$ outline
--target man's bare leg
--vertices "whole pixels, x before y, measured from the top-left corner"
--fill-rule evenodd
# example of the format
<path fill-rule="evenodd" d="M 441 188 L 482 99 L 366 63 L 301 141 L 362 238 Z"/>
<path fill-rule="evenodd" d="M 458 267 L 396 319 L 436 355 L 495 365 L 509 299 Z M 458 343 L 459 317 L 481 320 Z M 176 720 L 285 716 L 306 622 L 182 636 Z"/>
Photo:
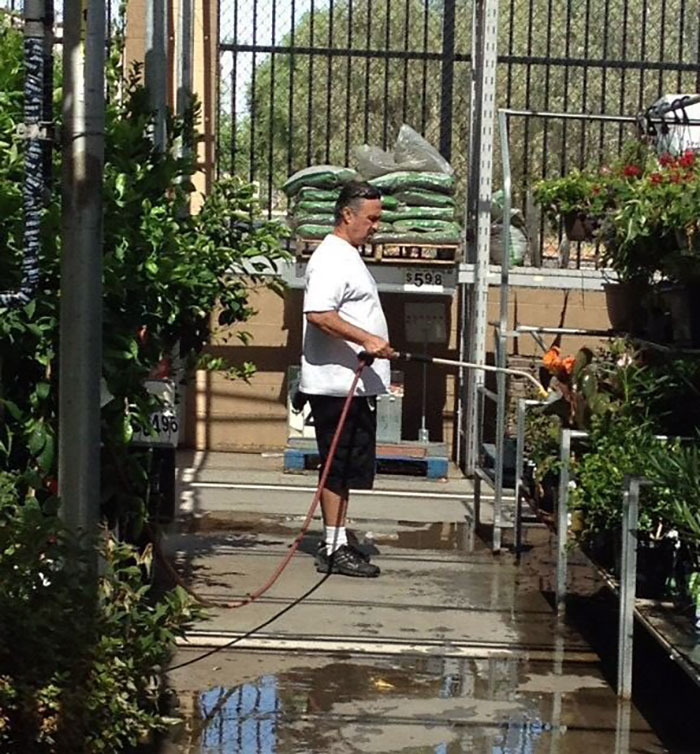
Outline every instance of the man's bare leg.
<path fill-rule="evenodd" d="M 349 494 L 347 490 L 337 493 L 325 487 L 321 494 L 321 505 L 325 531 L 326 553 L 329 555 L 343 545 L 347 544 L 347 536 L 345 526 Z"/>

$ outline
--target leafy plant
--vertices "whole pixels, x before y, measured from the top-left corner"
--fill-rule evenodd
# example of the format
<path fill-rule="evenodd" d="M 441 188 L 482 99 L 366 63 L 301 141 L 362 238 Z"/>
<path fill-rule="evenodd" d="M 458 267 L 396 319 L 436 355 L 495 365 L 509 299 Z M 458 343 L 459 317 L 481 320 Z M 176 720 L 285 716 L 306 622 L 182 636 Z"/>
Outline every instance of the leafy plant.
<path fill-rule="evenodd" d="M 156 150 L 150 137 L 153 117 L 145 90 L 139 83 L 138 70 L 126 75 L 121 69 L 120 42 L 116 40 L 108 73 L 112 93 L 106 119 L 104 203 L 104 325 L 103 371 L 106 402 L 102 412 L 103 474 L 102 508 L 112 522 L 124 518 L 138 527 L 148 507 L 148 455 L 132 448 L 133 430 L 147 426 L 156 401 L 143 386 L 148 375 L 173 373 L 172 361 L 183 363 L 182 381 L 196 365 L 226 370 L 233 376 L 250 376 L 253 366 L 230 364 L 206 355 L 214 310 L 220 323 L 230 327 L 248 319 L 254 311 L 248 302 L 249 285 L 261 282 L 260 273 L 285 255 L 279 242 L 286 232 L 281 226 L 262 219 L 254 187 L 235 176 L 219 181 L 196 216 L 187 209 L 194 189 L 188 177 L 194 166 L 192 160 L 175 156 L 175 142 L 193 139 L 188 127 L 195 115 L 170 120 L 166 150 Z M 0 467 L 20 472 L 42 501 L 55 493 L 58 326 L 61 246 L 59 192 L 54 185 L 47 202 L 42 224 L 41 279 L 37 299 L 23 309 L 3 312 L 0 321 Z M 22 119 L 21 33 L 6 24 L 0 28 L 0 102 L 0 207 L 3 211 L 0 269 L 7 288 L 17 281 L 24 220 L 21 209 L 22 149 L 15 127 Z"/>
<path fill-rule="evenodd" d="M 158 705 L 162 690 L 160 673 L 174 646 L 174 641 L 196 615 L 187 594 L 179 589 L 155 599 L 148 579 L 151 563 L 150 549 L 141 553 L 104 533 L 99 543 L 101 564 L 100 577 L 91 576 L 87 543 L 70 539 L 55 515 L 46 515 L 36 499 L 20 494 L 16 477 L 0 473 L 0 748 L 5 751 L 69 754 L 122 751 L 165 724 Z"/>
<path fill-rule="evenodd" d="M 591 424 L 586 450 L 577 456 L 572 465 L 576 481 L 571 497 L 572 507 L 584 513 L 587 533 L 618 531 L 621 518 L 621 497 L 625 475 L 647 476 L 651 467 L 650 457 L 658 447 L 658 443 L 648 423 L 624 414 L 609 413 L 603 416 L 594 417 Z M 672 527 L 668 516 L 674 500 L 669 490 L 656 487 L 645 487 L 642 491 L 640 502 L 639 530 L 652 533 L 657 538 Z"/>

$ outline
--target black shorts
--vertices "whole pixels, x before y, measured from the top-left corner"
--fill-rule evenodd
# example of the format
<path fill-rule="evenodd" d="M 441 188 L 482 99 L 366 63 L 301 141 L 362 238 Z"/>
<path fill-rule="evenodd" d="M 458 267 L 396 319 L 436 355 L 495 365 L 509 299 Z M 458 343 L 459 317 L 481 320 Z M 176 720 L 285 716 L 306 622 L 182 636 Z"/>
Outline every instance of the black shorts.
<path fill-rule="evenodd" d="M 350 489 L 372 489 L 376 463 L 376 397 L 353 397 L 325 486 L 338 494 Z M 309 399 L 321 462 L 322 473 L 346 398 L 331 396 L 309 395 Z"/>

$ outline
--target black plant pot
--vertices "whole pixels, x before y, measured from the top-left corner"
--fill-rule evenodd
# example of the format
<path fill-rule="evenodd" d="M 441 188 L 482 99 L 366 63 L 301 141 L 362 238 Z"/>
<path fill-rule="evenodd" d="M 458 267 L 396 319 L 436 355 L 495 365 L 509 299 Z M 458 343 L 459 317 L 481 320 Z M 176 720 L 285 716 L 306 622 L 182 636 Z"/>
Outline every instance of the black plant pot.
<path fill-rule="evenodd" d="M 700 282 L 690 282 L 683 284 L 662 284 L 659 288 L 659 295 L 663 305 L 670 319 L 673 344 L 679 347 L 700 347 Z"/>
<path fill-rule="evenodd" d="M 656 540 L 640 537 L 637 550 L 637 588 L 636 593 L 638 597 L 650 599 L 661 599 L 666 596 L 666 586 L 673 573 L 674 559 L 674 543 L 669 539 Z"/>
<path fill-rule="evenodd" d="M 577 212 L 572 212 L 564 215 L 564 227 L 567 238 L 572 242 L 589 242 L 593 240 L 596 228 L 596 224 L 594 220 L 583 213 Z"/>
<path fill-rule="evenodd" d="M 647 314 L 644 308 L 644 302 L 650 288 L 645 283 L 631 280 L 614 283 L 607 283 L 603 285 L 606 301 L 607 312 L 612 329 L 634 335 L 641 335 L 644 331 L 647 319 Z"/>
<path fill-rule="evenodd" d="M 619 535 L 606 531 L 595 531 L 597 532 L 587 533 L 582 544 L 584 551 L 597 565 L 610 573 L 615 573 L 616 569 L 619 569 Z"/>

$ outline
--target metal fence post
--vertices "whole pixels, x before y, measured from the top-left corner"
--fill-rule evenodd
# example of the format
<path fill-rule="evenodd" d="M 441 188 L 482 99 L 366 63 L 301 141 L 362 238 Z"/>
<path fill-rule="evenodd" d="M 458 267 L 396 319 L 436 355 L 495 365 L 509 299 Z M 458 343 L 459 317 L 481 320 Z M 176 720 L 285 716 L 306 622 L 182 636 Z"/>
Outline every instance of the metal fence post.
<path fill-rule="evenodd" d="M 560 455 L 561 466 L 560 473 L 558 499 L 557 547 L 556 586 L 555 592 L 557 613 L 564 613 L 567 587 L 567 574 L 568 564 L 567 560 L 568 518 L 568 503 L 571 445 L 572 432 L 568 429 L 563 429 L 561 434 Z"/>
<path fill-rule="evenodd" d="M 516 425 L 516 447 L 515 468 L 514 489 L 515 499 L 514 544 L 516 556 L 519 556 L 522 546 L 522 489 L 524 466 L 525 417 L 528 403 L 527 399 L 519 399 L 517 404 Z"/>
<path fill-rule="evenodd" d="M 484 363 L 486 350 L 487 307 L 491 214 L 494 128 L 498 39 L 498 0 L 474 0 L 474 58 L 472 100 L 472 115 L 470 135 L 470 178 L 468 196 L 466 228 L 474 229 L 474 238 L 468 236 L 469 259 L 475 261 L 475 283 L 472 289 L 471 328 L 469 343 L 469 360 L 474 363 Z M 465 466 L 467 473 L 474 473 L 478 451 L 476 440 L 477 427 L 476 398 L 477 390 L 483 383 L 483 372 L 473 369 L 467 376 L 468 394 Z"/>
<path fill-rule="evenodd" d="M 631 699 L 632 685 L 634 616 L 636 589 L 637 552 L 637 533 L 639 506 L 640 479 L 636 477 L 627 477 L 624 484 L 623 499 L 622 534 L 622 555 L 620 581 L 620 611 L 618 631 L 618 663 L 617 674 L 618 696 L 624 699 Z"/>

